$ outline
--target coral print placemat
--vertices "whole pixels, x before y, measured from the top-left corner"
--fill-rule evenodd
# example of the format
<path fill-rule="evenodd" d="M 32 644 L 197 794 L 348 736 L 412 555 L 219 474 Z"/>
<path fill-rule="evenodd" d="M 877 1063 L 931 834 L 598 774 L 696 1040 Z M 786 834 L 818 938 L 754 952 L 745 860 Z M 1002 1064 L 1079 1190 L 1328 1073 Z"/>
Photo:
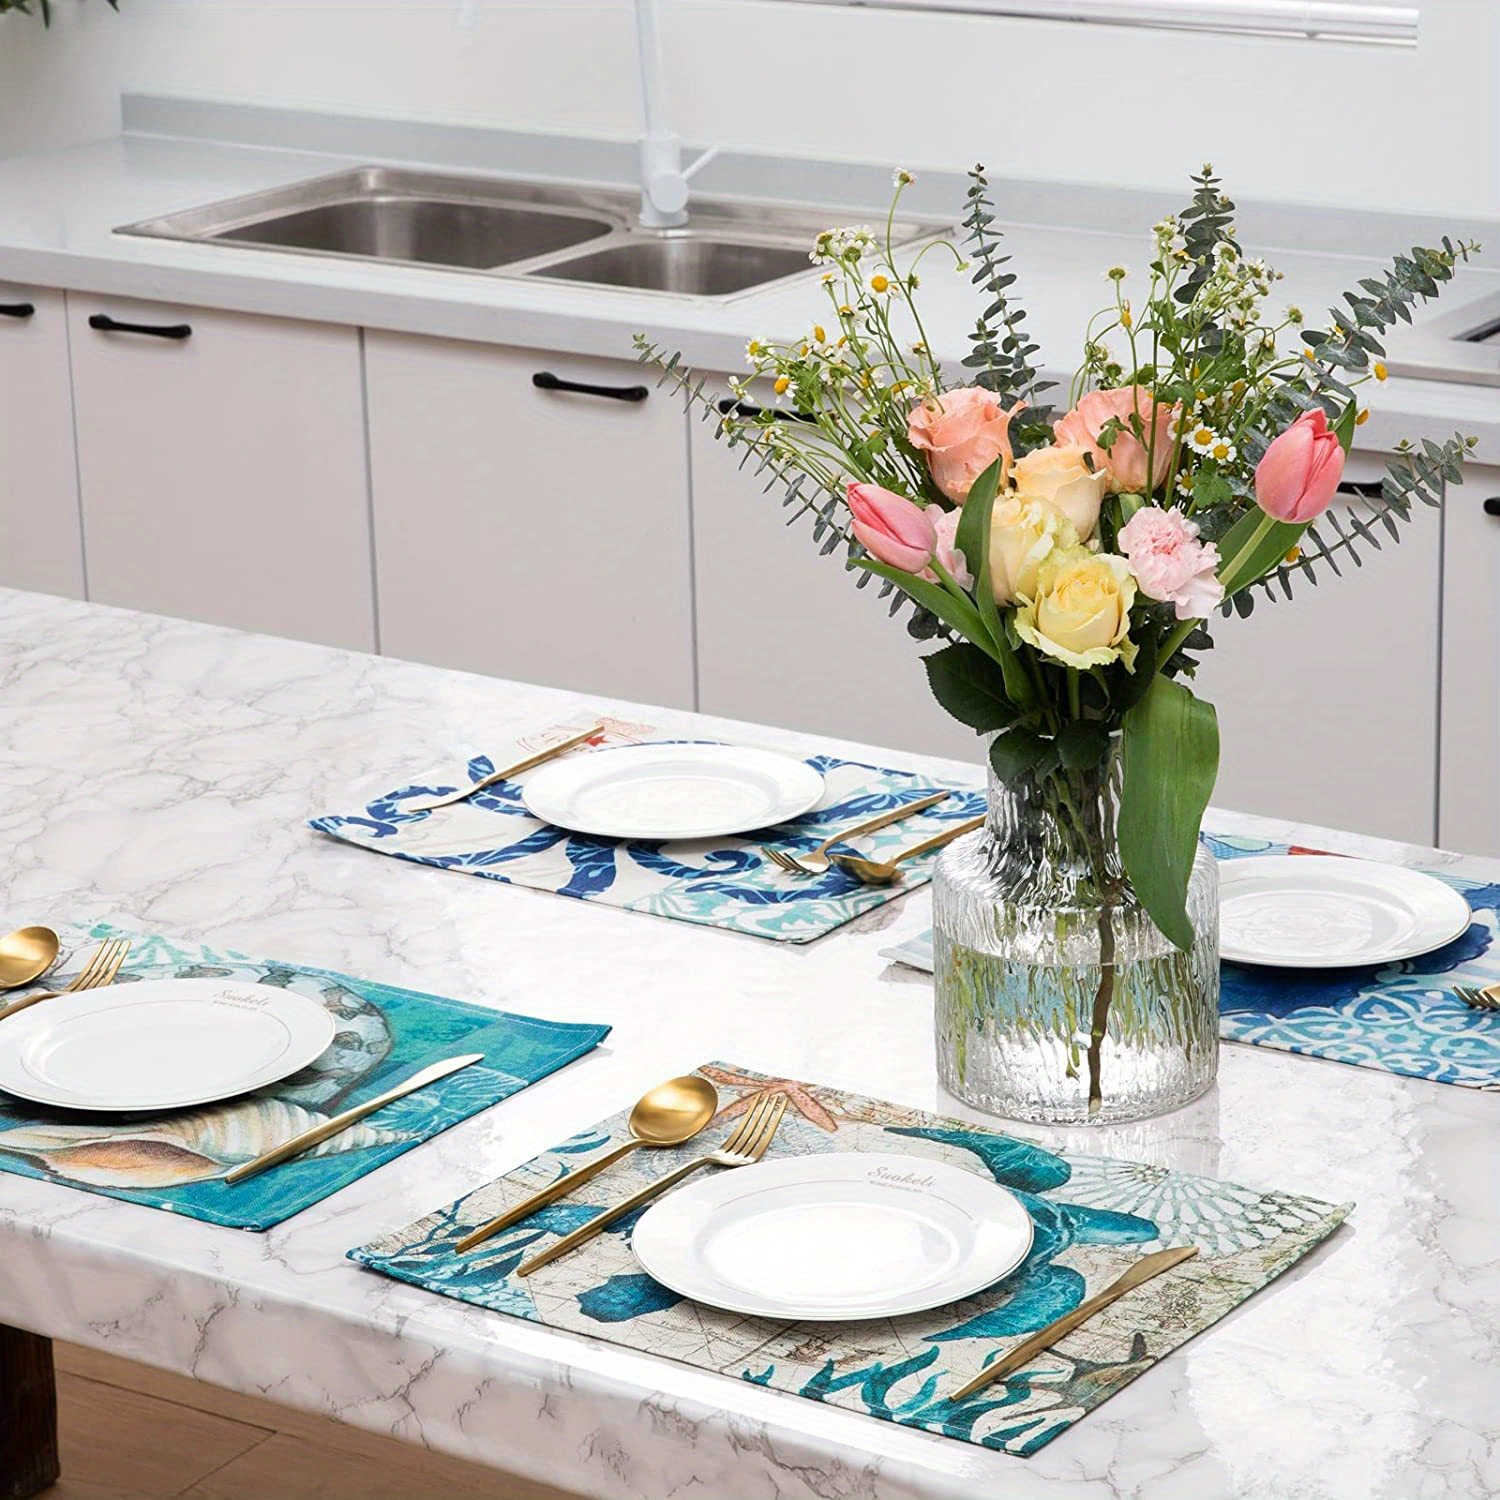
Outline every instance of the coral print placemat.
<path fill-rule="evenodd" d="M 782 1091 L 790 1104 L 767 1158 L 835 1151 L 899 1152 L 985 1174 L 1013 1191 L 1034 1221 L 1034 1247 L 1018 1269 L 977 1296 L 936 1311 L 856 1324 L 792 1324 L 723 1313 L 681 1298 L 643 1273 L 629 1251 L 630 1215 L 578 1250 L 522 1280 L 513 1275 L 522 1258 L 685 1158 L 676 1151 L 642 1152 L 462 1258 L 449 1249 L 457 1237 L 626 1136 L 626 1114 L 616 1115 L 443 1210 L 353 1252 L 351 1257 L 386 1275 L 512 1316 L 602 1339 L 802 1397 L 993 1449 L 1031 1455 L 1130 1381 L 1278 1276 L 1333 1231 L 1349 1208 L 1277 1191 L 1264 1192 L 1124 1160 L 1062 1155 L 951 1119 L 718 1063 L 697 1070 L 715 1084 L 726 1107 L 703 1139 L 715 1141 L 762 1089 Z M 1017 1375 L 958 1404 L 945 1397 L 993 1359 L 1099 1291 L 1144 1252 L 1191 1242 L 1200 1254 L 1119 1301 Z"/>
<path fill-rule="evenodd" d="M 528 1086 L 596 1046 L 611 1029 L 604 1025 L 569 1024 L 512 1014 L 309 967 L 264 961 L 98 925 L 87 937 L 131 936 L 133 948 L 118 980 L 219 977 L 283 987 L 319 1000 L 338 1023 L 334 1042 L 312 1065 L 279 1084 L 222 1104 L 153 1118 L 57 1112 L 0 1094 L 0 1168 L 233 1228 L 265 1231 L 421 1143 Z M 482 1051 L 484 1060 L 387 1107 L 292 1161 L 230 1187 L 219 1180 L 224 1172 L 394 1084 L 432 1061 Z"/>
<path fill-rule="evenodd" d="M 822 754 L 807 760 L 825 778 L 826 794 L 814 812 L 761 833 L 709 841 L 617 841 L 567 832 L 531 817 L 522 804 L 519 784 L 505 781 L 460 803 L 430 812 L 404 811 L 403 801 L 451 792 L 454 786 L 437 781 L 400 786 L 354 815 L 316 817 L 309 826 L 320 832 L 398 858 L 631 910 L 785 942 L 806 943 L 930 880 L 935 854 L 909 862 L 901 885 L 867 887 L 835 866 L 817 878 L 787 875 L 761 852 L 768 842 L 794 854 L 812 850 L 831 833 L 949 784 Z M 984 792 L 958 789 L 938 806 L 858 840 L 858 853 L 882 860 L 984 810 Z M 530 734 L 496 760 L 482 755 L 468 764 L 469 780 L 478 781 L 501 765 L 585 730 L 591 719 Z M 649 725 L 605 719 L 605 731 L 591 746 L 636 743 L 662 738 Z"/>
<path fill-rule="evenodd" d="M 1462 893 L 1474 913 L 1467 933 L 1433 953 L 1391 964 L 1338 970 L 1274 970 L 1225 962 L 1221 970 L 1220 1033 L 1223 1038 L 1439 1082 L 1475 1088 L 1500 1089 L 1500 1013 L 1471 1009 L 1454 992 L 1454 985 L 1480 987 L 1500 981 L 1500 885 L 1444 870 L 1427 871 Z M 1261 854 L 1324 853 L 1250 838 L 1203 835 L 1203 840 L 1221 861 Z M 886 956 L 931 973 L 933 966 L 930 931 L 886 952 Z"/>

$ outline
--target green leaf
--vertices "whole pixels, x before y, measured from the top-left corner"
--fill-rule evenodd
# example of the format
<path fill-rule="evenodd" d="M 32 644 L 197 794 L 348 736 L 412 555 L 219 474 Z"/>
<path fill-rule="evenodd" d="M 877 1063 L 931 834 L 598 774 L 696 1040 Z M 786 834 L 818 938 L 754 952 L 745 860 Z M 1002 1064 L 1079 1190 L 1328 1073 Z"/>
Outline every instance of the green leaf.
<path fill-rule="evenodd" d="M 1013 728 L 995 738 L 990 750 L 990 762 L 997 776 L 1004 781 L 1016 780 L 1036 770 L 1055 752 L 1053 744 L 1045 738 L 1029 730 Z"/>
<path fill-rule="evenodd" d="M 866 557 L 856 559 L 856 565 L 880 577 L 888 579 L 919 604 L 926 608 L 956 632 L 998 661 L 999 650 L 990 639 L 977 611 L 972 603 L 951 593 L 941 585 L 933 583 Z"/>
<path fill-rule="evenodd" d="M 1225 560 L 1219 575 L 1227 596 L 1233 595 L 1275 568 L 1299 541 L 1306 528 L 1306 523 L 1291 523 L 1278 521 L 1256 506 L 1240 518 L 1218 544 L 1220 557 Z"/>
<path fill-rule="evenodd" d="M 1035 700 L 1032 686 L 1009 638 L 995 601 L 988 562 L 993 505 L 1000 481 L 1000 463 L 998 459 L 976 479 L 965 502 L 955 537 L 955 546 L 962 554 L 975 581 L 974 588 L 979 617 L 995 649 L 991 654 L 999 661 L 1005 676 L 1006 689 L 1012 701 L 1027 707 Z M 970 639 L 989 650 L 986 643 L 970 635 Z"/>
<path fill-rule="evenodd" d="M 993 659 L 977 647 L 966 643 L 955 643 L 923 658 L 930 687 L 939 704 L 958 721 L 980 733 L 1003 729 L 1014 721 L 1017 711 L 1004 691 L 1003 677 Z"/>
<path fill-rule="evenodd" d="M 1356 403 L 1351 401 L 1347 405 L 1331 429 L 1340 442 L 1345 454 L 1350 452 L 1357 422 L 1358 410 Z"/>
<path fill-rule="evenodd" d="M 1179 683 L 1157 675 L 1142 700 L 1124 716 L 1122 752 L 1123 782 L 1118 822 L 1121 857 L 1138 897 L 1161 931 L 1181 950 L 1190 951 L 1195 936 L 1186 909 L 1186 895 L 1203 815 L 1216 779 L 1219 754 L 1218 726 L 1214 706 L 1198 699 Z"/>
<path fill-rule="evenodd" d="M 1101 720 L 1074 719 L 1064 723 L 1056 737 L 1056 744 L 1063 768 L 1070 770 L 1081 770 L 1101 764 L 1107 754 L 1109 743 L 1109 732 L 1107 724 Z"/>

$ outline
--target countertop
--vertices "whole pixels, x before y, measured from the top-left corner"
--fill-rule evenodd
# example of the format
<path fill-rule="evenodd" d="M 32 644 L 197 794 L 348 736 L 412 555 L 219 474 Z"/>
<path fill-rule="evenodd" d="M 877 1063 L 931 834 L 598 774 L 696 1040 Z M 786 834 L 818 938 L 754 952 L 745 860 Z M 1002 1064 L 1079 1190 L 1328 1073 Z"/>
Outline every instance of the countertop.
<path fill-rule="evenodd" d="M 609 707 L 693 735 L 746 734 L 743 726 L 42 596 L 0 592 L 4 871 L 1 923 L 110 921 L 560 1019 L 612 1021 L 608 1042 L 565 1072 L 472 1119 L 265 1235 L 239 1233 L 0 1173 L 0 1320 L 257 1394 L 605 1500 L 979 1500 L 1242 1500 L 1474 1500 L 1500 1492 L 1500 1422 L 1491 1375 L 1500 1356 L 1495 1095 L 1230 1043 L 1216 1088 L 1185 1111 L 1123 1128 L 1018 1131 L 1052 1146 L 1131 1157 L 1355 1206 L 1346 1226 L 1293 1270 L 1028 1460 L 995 1454 L 462 1305 L 357 1269 L 343 1252 L 456 1197 L 632 1099 L 651 1083 L 715 1055 L 929 1109 L 981 1118 L 941 1094 L 934 1075 L 929 979 L 885 963 L 878 950 L 929 925 L 925 892 L 888 905 L 802 950 L 384 859 L 308 832 L 307 815 L 352 807 L 412 773 L 432 773 L 582 708 Z M 1500 864 L 1216 812 L 1212 827 L 1500 877 Z M 755 739 L 799 751 L 870 754 L 865 748 L 757 728 Z M 979 768 L 879 751 L 882 762 L 974 777 Z"/>
<path fill-rule="evenodd" d="M 640 329 L 705 371 L 741 372 L 747 339 L 800 335 L 821 309 L 821 295 L 812 274 L 720 301 L 229 247 L 126 237 L 112 232 L 122 225 L 354 166 L 381 163 L 630 185 L 634 161 L 631 143 L 395 122 L 151 96 L 125 96 L 122 135 L 108 141 L 0 160 L 0 281 L 434 335 L 583 355 L 632 359 L 631 336 Z M 1104 271 L 1116 262 L 1143 271 L 1152 223 L 1189 195 L 1178 195 L 1032 183 L 995 170 L 993 193 L 1042 363 L 1065 378 L 1076 364 L 1086 320 L 1112 296 Z M 1385 212 L 1327 211 L 1311 205 L 1242 205 L 1242 241 L 1286 273 L 1272 306 L 1297 302 L 1313 321 L 1355 281 L 1416 241 L 1432 243 L 1445 232 L 1484 239 L 1494 223 L 1451 224 Z M 829 207 L 831 222 L 869 221 L 883 215 L 890 193 L 890 171 L 861 164 L 774 160 L 726 150 L 694 183 L 705 197 L 769 198 Z M 1369 394 L 1373 417 L 1358 435 L 1361 448 L 1388 449 L 1400 438 L 1447 438 L 1456 428 L 1480 438 L 1480 459 L 1500 463 L 1500 388 L 1397 378 Z M 924 315 L 933 345 L 947 362 L 961 358 L 979 301 L 968 275 L 944 268 L 936 254 L 924 262 Z M 908 204 L 912 211 L 956 220 L 962 207 L 962 175 L 920 172 Z M 1500 290 L 1500 271 L 1465 267 L 1439 304 L 1445 313 Z"/>

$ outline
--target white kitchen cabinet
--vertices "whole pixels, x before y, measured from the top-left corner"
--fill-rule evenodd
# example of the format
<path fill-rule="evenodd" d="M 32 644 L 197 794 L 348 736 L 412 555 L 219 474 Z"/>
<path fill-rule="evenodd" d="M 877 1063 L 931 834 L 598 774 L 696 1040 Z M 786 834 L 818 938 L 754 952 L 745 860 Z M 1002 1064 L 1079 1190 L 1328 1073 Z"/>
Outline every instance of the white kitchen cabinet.
<path fill-rule="evenodd" d="M 371 330 L 365 346 L 377 582 L 382 651 L 415 660 L 678 707 L 694 705 L 691 551 L 685 416 L 677 399 L 659 391 L 633 363 L 555 355 Z"/>
<path fill-rule="evenodd" d="M 73 293 L 68 298 L 81 496 L 90 594 L 93 600 L 347 647 L 372 650 L 375 640 L 358 330 Z"/>
<path fill-rule="evenodd" d="M 0 585 L 78 597 L 85 596 L 84 567 L 79 517 L 65 299 L 61 291 L 0 283 Z"/>
<path fill-rule="evenodd" d="M 789 524 L 779 488 L 765 492 L 752 464 L 738 468 L 744 449 L 728 450 L 714 435 L 714 424 L 694 418 L 692 458 L 700 710 L 905 749 L 979 761 L 984 745 L 974 733 L 950 718 L 931 697 L 920 657 L 934 646 L 911 639 L 905 628 L 906 612 L 892 620 L 874 579 L 861 591 L 837 555 L 820 556 L 808 517 Z"/>
<path fill-rule="evenodd" d="M 1450 489 L 1444 511 L 1444 584 L 1439 841 L 1445 848 L 1500 857 L 1500 467 L 1469 467 L 1464 484 Z"/>
<path fill-rule="evenodd" d="M 1270 601 L 1259 590 L 1251 618 L 1213 619 L 1215 649 L 1205 654 L 1197 688 L 1217 707 L 1221 733 L 1221 769 L 1213 802 L 1222 807 L 1428 844 L 1436 838 L 1438 693 L 1442 539 L 1439 513 L 1420 505 L 1397 545 L 1380 529 L 1381 550 L 1361 548 L 1362 568 L 1341 558 L 1342 578 L 1319 565 L 1317 586 L 1293 579 L 1294 599 Z M 1355 454 L 1345 474 L 1348 481 L 1376 480 L 1385 470 L 1375 455 Z"/>

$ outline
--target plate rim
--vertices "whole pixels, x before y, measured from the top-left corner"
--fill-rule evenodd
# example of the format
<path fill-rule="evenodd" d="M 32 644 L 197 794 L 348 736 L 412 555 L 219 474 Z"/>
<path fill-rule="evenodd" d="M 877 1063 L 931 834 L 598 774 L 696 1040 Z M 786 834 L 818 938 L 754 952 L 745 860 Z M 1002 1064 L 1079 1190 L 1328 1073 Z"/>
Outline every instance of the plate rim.
<path fill-rule="evenodd" d="M 521 801 L 528 814 L 550 827 L 587 836 L 622 841 L 683 841 L 744 835 L 800 817 L 817 807 L 828 789 L 825 775 L 793 753 L 757 746 L 736 744 L 728 741 L 684 741 L 664 740 L 609 746 L 569 760 L 559 760 L 542 768 L 520 787 Z M 647 751 L 668 749 L 730 752 L 768 757 L 808 777 L 807 799 L 790 811 L 781 813 L 770 822 L 730 827 L 717 824 L 670 832 L 610 832 L 597 825 L 586 826 L 576 821 L 560 822 L 538 810 L 533 804 L 536 787 L 545 788 L 549 781 L 582 774 L 602 759 Z"/>
<path fill-rule="evenodd" d="M 1023 1263 L 1035 1243 L 1035 1223 L 1016 1194 L 991 1177 L 939 1159 L 888 1152 L 848 1151 L 816 1152 L 777 1159 L 765 1165 L 804 1170 L 832 1159 L 885 1160 L 957 1174 L 972 1180 L 980 1189 L 993 1190 L 1025 1222 L 1025 1241 L 1009 1266 L 960 1292 L 942 1295 L 913 1297 L 889 1310 L 849 1312 L 810 1311 L 794 1310 L 790 1300 L 782 1309 L 768 1310 L 763 1301 L 708 1298 L 660 1275 L 637 1250 L 636 1237 L 651 1217 L 685 1194 L 704 1197 L 733 1174 L 721 1173 L 673 1192 L 646 1210 L 631 1231 L 629 1245 L 636 1262 L 652 1278 L 687 1299 L 718 1310 L 744 1316 L 796 1322 L 841 1323 L 904 1317 L 961 1302 L 1003 1279 Z"/>
<path fill-rule="evenodd" d="M 1474 921 L 1474 913 L 1463 894 L 1428 870 L 1355 856 L 1329 853 L 1302 855 L 1257 854 L 1219 862 L 1219 900 L 1222 907 L 1225 885 L 1252 871 L 1294 859 L 1298 869 L 1330 869 L 1335 861 L 1345 870 L 1354 869 L 1377 880 L 1374 871 L 1434 887 L 1458 904 L 1453 908 L 1456 922 L 1458 905 L 1463 908 L 1464 919 L 1439 939 L 1398 945 L 1358 957 L 1336 955 L 1313 958 L 1292 958 L 1285 956 L 1246 956 L 1246 950 L 1227 948 L 1220 932 L 1220 958 L 1247 967 L 1309 970 L 1363 968 L 1403 961 L 1431 953 L 1460 937 Z"/>
<path fill-rule="evenodd" d="M 308 1066 L 325 1052 L 337 1034 L 337 1022 L 320 1001 L 294 990 L 257 981 L 199 975 L 133 980 L 55 997 L 76 1003 L 127 1003 L 128 997 L 118 992 L 135 990 L 142 985 L 198 984 L 236 987 L 272 991 L 283 1004 L 290 1000 L 318 1014 L 318 1028 L 327 1034 L 317 1051 L 288 1067 L 279 1062 L 261 1069 L 251 1081 L 228 1092 L 216 1088 L 205 1093 L 197 1090 L 167 1102 L 121 1104 L 86 1101 L 61 1091 L 48 1093 L 34 1089 L 19 1089 L 0 1081 L 0 1095 L 50 1107 L 79 1112 L 117 1114 L 153 1114 L 226 1102 L 284 1079 Z M 0 1028 L 0 1056 L 19 1051 L 29 1033 L 46 1024 L 46 1011 L 58 1015 L 51 1002 L 45 1002 L 12 1019 L 14 1040 L 7 1042 L 6 1032 Z M 304 1048 L 288 1055 L 299 1056 Z"/>

